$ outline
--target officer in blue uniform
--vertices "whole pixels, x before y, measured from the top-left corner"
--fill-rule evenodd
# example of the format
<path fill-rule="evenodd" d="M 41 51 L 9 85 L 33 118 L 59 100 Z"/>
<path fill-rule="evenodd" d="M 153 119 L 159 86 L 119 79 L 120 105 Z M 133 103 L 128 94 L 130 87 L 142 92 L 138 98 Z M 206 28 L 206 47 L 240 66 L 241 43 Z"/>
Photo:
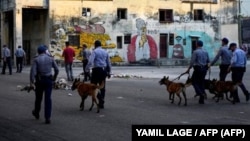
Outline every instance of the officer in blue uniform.
<path fill-rule="evenodd" d="M 6 66 L 8 66 L 9 70 L 9 75 L 12 75 L 12 67 L 11 60 L 12 62 L 11 56 L 11 52 L 7 45 L 3 45 L 2 56 L 3 61 L 3 65 L 1 74 L 5 74 Z"/>
<path fill-rule="evenodd" d="M 35 86 L 35 108 L 32 112 L 33 116 L 37 119 L 39 119 L 39 113 L 41 108 L 41 104 L 43 96 L 43 92 L 44 93 L 45 99 L 44 103 L 45 107 L 45 112 L 44 114 L 45 118 L 45 122 L 46 124 L 50 124 L 51 113 L 52 107 L 52 101 L 51 97 L 53 81 L 56 80 L 59 70 L 57 65 L 52 57 L 46 54 L 46 48 L 44 45 L 40 45 L 37 50 L 39 55 L 35 57 L 32 64 L 30 72 L 30 80 L 31 86 Z M 52 67 L 54 70 L 54 76 L 52 73 Z"/>
<path fill-rule="evenodd" d="M 232 71 L 231 77 L 233 82 L 236 83 L 238 83 L 240 88 L 241 88 L 246 98 L 246 101 L 250 100 L 249 99 L 249 92 L 246 88 L 243 82 L 243 77 L 246 70 L 247 58 L 246 54 L 242 49 L 238 48 L 236 43 L 231 43 L 229 47 L 229 51 L 230 49 L 233 53 L 233 55 L 231 59 L 231 64 L 228 70 L 229 72 Z M 238 90 L 236 90 L 233 94 L 233 98 L 234 102 L 240 102 L 240 100 L 238 94 Z"/>
<path fill-rule="evenodd" d="M 214 65 L 219 59 L 220 57 L 221 59 L 221 61 L 219 66 L 220 70 L 219 75 L 220 81 L 225 81 L 226 79 L 226 77 L 228 73 L 228 68 L 230 65 L 231 61 L 232 53 L 229 49 L 228 44 L 229 40 L 226 38 L 224 38 L 220 41 L 222 42 L 222 46 L 219 50 L 213 61 L 211 62 L 210 66 Z"/>
<path fill-rule="evenodd" d="M 205 90 L 204 86 L 205 78 L 208 68 L 208 66 L 210 62 L 208 54 L 208 52 L 202 48 L 203 46 L 203 42 L 200 40 L 198 40 L 196 44 L 196 51 L 195 49 L 192 55 L 190 64 L 186 72 L 187 73 L 189 73 L 190 69 L 193 67 L 194 70 L 192 76 L 192 84 L 195 90 L 196 94 L 200 96 L 199 100 L 199 104 L 204 104 L 204 100 Z"/>
<path fill-rule="evenodd" d="M 101 82 L 106 80 L 106 77 L 110 78 L 111 66 L 110 59 L 108 53 L 101 47 L 101 43 L 98 39 L 94 44 L 95 48 L 92 53 L 90 57 L 89 61 L 86 67 L 86 72 L 88 72 L 90 71 L 90 67 L 92 67 L 91 83 L 96 84 L 101 84 Z M 99 101 L 99 108 L 104 108 L 105 89 L 105 84 L 104 86 L 100 91 L 97 96 L 97 97 Z"/>

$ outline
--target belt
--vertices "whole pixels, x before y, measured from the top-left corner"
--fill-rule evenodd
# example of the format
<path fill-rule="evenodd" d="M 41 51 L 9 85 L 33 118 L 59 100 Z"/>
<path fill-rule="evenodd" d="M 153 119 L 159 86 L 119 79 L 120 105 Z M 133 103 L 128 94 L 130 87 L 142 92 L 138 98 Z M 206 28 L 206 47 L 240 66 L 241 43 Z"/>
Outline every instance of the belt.
<path fill-rule="evenodd" d="M 100 69 L 105 70 L 107 68 L 105 67 L 95 67 L 92 69 Z"/>
<path fill-rule="evenodd" d="M 52 75 L 48 75 L 50 76 L 39 76 L 42 78 L 52 78 Z"/>

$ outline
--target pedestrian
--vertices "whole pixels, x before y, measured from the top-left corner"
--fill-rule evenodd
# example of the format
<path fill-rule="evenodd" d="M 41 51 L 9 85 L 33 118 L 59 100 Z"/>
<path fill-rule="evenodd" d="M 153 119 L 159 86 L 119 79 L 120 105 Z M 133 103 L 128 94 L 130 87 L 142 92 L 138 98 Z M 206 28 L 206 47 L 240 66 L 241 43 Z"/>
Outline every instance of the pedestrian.
<path fill-rule="evenodd" d="M 199 39 L 196 43 L 196 48 L 193 53 L 192 55 L 190 64 L 186 72 L 187 73 L 189 73 L 190 69 L 193 67 L 194 70 L 192 76 L 192 84 L 194 88 L 197 95 L 200 96 L 199 100 L 199 104 L 204 104 L 205 89 L 204 86 L 205 78 L 208 68 L 208 66 L 210 62 L 209 58 L 208 53 L 205 49 L 201 48 L 203 47 L 203 42 L 200 40 Z"/>
<path fill-rule="evenodd" d="M 35 87 L 35 107 L 33 111 L 32 112 L 33 116 L 37 119 L 39 119 L 39 114 L 40 112 L 42 99 L 44 93 L 44 109 L 45 123 L 49 125 L 51 121 L 52 105 L 52 101 L 51 97 L 53 84 L 53 81 L 55 81 L 59 72 L 59 71 L 58 67 L 53 58 L 53 57 L 48 56 L 46 53 L 46 48 L 42 45 L 40 46 L 39 46 L 37 50 L 38 54 L 39 55 L 34 58 L 31 68 L 30 73 L 30 85 Z M 54 70 L 54 76 L 52 73 L 52 67 Z"/>
<path fill-rule="evenodd" d="M 3 45 L 2 56 L 3 62 L 3 66 L 1 74 L 5 74 L 5 71 L 8 64 L 9 71 L 9 75 L 12 75 L 12 64 L 11 60 L 12 62 L 11 57 L 11 52 L 7 45 Z"/>
<path fill-rule="evenodd" d="M 82 57 L 83 69 L 84 77 L 84 81 L 87 81 L 91 79 L 90 74 L 90 72 L 86 72 L 86 67 L 88 63 L 89 58 L 91 54 L 91 52 L 87 49 L 87 45 L 85 44 L 83 44 L 82 47 L 81 55 Z"/>
<path fill-rule="evenodd" d="M 223 38 L 221 41 L 222 45 L 219 50 L 217 54 L 209 66 L 209 67 L 214 65 L 219 59 L 219 58 L 221 59 L 219 67 L 220 70 L 219 75 L 219 80 L 221 81 L 225 81 L 226 77 L 228 73 L 228 67 L 230 66 L 231 62 L 232 52 L 227 48 L 229 48 L 228 46 L 229 40 L 227 38 Z"/>
<path fill-rule="evenodd" d="M 23 72 L 22 71 L 23 65 L 23 61 L 25 61 L 26 56 L 25 58 L 26 54 L 25 51 L 24 51 L 20 45 L 19 44 L 18 48 L 15 53 L 16 59 L 16 64 L 17 68 L 16 72 L 19 73 Z"/>
<path fill-rule="evenodd" d="M 105 83 L 104 87 L 101 89 L 97 96 L 97 97 L 99 101 L 99 108 L 104 108 L 105 96 L 105 95 L 106 77 L 110 78 L 111 66 L 109 55 L 101 46 L 101 42 L 98 40 L 97 40 L 94 42 L 94 46 L 95 48 L 91 54 L 89 61 L 86 67 L 86 71 L 89 72 L 90 72 L 90 67 L 92 67 L 91 83 L 100 85 L 103 80 Z"/>
<path fill-rule="evenodd" d="M 246 101 L 250 100 L 249 99 L 249 92 L 246 88 L 243 82 L 243 79 L 245 71 L 246 71 L 247 57 L 245 53 L 242 49 L 238 48 L 236 43 L 231 43 L 229 47 L 229 51 L 230 49 L 233 53 L 233 55 L 231 59 L 231 65 L 230 65 L 228 70 L 230 73 L 230 71 L 232 72 L 231 77 L 233 82 L 238 84 L 238 85 L 242 90 L 246 98 Z M 240 100 L 238 94 L 238 90 L 235 90 L 234 94 L 233 92 L 233 98 L 234 102 L 240 102 Z"/>
<path fill-rule="evenodd" d="M 74 49 L 70 46 L 68 41 L 66 41 L 65 44 L 66 46 L 64 50 L 63 51 L 62 56 L 64 57 L 65 69 L 67 75 L 67 79 L 68 81 L 72 81 L 74 80 L 72 67 L 74 58 L 75 57 L 75 53 Z"/>

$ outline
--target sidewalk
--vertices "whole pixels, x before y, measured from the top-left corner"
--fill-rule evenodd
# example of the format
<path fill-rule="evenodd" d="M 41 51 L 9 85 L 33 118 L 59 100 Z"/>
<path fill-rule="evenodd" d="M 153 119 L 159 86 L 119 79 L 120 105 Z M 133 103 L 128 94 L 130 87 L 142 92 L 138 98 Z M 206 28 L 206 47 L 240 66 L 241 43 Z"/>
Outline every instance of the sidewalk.
<path fill-rule="evenodd" d="M 113 65 L 111 73 L 112 71 L 111 77 L 114 78 L 161 78 L 164 76 L 169 76 L 170 79 L 174 79 L 178 77 L 179 75 L 187 70 L 188 66 L 159 66 L 161 67 L 155 66 L 114 66 Z M 211 78 L 218 78 L 219 68 L 218 66 L 212 66 L 211 69 Z M 82 67 L 73 67 L 73 73 L 76 78 L 78 76 L 83 72 Z M 64 67 L 59 67 L 60 73 L 59 71 L 58 79 L 59 77 L 63 78 L 66 78 L 66 74 L 65 69 Z M 30 69 L 30 66 L 26 66 L 23 71 L 29 73 Z M 250 68 L 250 61 L 248 61 L 247 64 L 247 68 Z M 184 76 L 180 79 L 186 79 L 186 77 Z M 192 73 L 192 69 L 191 68 L 190 74 Z M 15 68 L 13 68 L 13 71 L 15 71 Z"/>

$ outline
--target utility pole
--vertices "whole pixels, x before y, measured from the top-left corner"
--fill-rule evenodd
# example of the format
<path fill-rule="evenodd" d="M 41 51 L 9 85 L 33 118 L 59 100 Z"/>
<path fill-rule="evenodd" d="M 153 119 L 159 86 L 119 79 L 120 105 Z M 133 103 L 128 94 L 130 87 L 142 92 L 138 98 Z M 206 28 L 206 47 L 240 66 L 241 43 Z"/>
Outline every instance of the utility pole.
<path fill-rule="evenodd" d="M 241 0 L 238 0 L 238 33 L 239 47 L 242 45 L 242 28 L 241 23 L 242 25 L 241 16 Z"/>

